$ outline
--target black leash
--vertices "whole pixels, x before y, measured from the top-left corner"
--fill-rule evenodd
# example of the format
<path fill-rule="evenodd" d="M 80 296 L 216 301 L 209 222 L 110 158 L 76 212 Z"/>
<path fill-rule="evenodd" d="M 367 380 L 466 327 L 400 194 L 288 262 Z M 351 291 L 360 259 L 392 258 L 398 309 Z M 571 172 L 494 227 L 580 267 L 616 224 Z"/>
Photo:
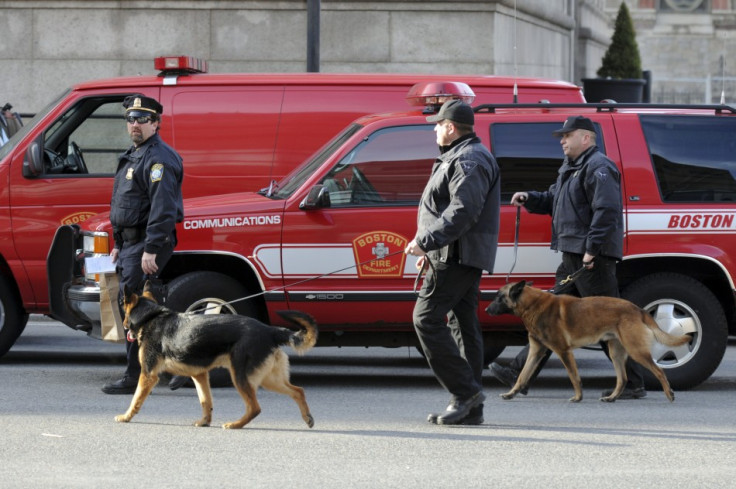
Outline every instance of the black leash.
<path fill-rule="evenodd" d="M 434 266 L 429 257 L 425 253 L 424 257 L 424 261 L 421 268 L 420 268 L 416 277 L 414 283 L 413 291 L 415 295 L 419 296 L 418 286 L 419 280 L 424 272 L 427 268 L 431 268 L 433 274 L 435 274 L 435 270 Z M 435 290 L 436 284 L 436 280 L 430 292 L 425 296 L 427 297 L 431 296 Z"/>
<path fill-rule="evenodd" d="M 516 211 L 515 233 L 514 242 L 514 251 L 513 262 L 506 278 L 506 283 L 509 283 L 510 277 L 516 265 L 518 256 L 519 235 L 520 225 L 521 206 L 517 206 Z M 569 275 L 554 286 L 549 292 L 553 293 L 560 288 L 571 285 L 573 283 L 579 278 L 579 276 L 587 270 L 587 264 L 584 263 L 582 267 L 578 270 Z"/>
<path fill-rule="evenodd" d="M 512 265 L 507 275 L 506 280 L 507 284 L 514 269 L 517 262 L 518 253 L 519 235 L 520 224 L 521 206 L 517 206 L 516 213 L 515 233 L 514 244 L 514 256 Z"/>
<path fill-rule="evenodd" d="M 347 270 L 352 268 L 356 268 L 373 261 L 376 259 L 370 259 L 359 263 L 313 277 L 312 277 L 283 286 L 270 289 L 244 297 L 196 311 L 190 311 L 191 314 L 196 314 L 203 313 L 208 310 L 219 308 L 223 306 L 230 305 L 238 302 L 247 300 L 276 291 L 282 290 L 314 280 Z M 396 255 L 404 252 L 404 250 L 400 250 L 384 256 L 384 258 Z M 421 275 L 421 269 L 419 274 L 416 280 L 418 280 L 419 275 Z"/>
<path fill-rule="evenodd" d="M 562 287 L 571 285 L 573 283 L 579 278 L 579 276 L 588 269 L 585 263 L 581 268 L 569 275 L 565 278 L 560 281 L 552 290 L 552 291 L 556 290 L 558 286 Z"/>

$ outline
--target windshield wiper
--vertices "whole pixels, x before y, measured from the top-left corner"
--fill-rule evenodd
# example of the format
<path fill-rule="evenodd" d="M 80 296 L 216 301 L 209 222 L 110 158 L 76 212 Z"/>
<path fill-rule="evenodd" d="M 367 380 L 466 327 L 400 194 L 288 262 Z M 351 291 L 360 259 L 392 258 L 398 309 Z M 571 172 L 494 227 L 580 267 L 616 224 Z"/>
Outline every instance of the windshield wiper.
<path fill-rule="evenodd" d="M 258 191 L 258 193 L 266 196 L 267 197 L 272 197 L 274 192 L 278 190 L 280 188 L 279 187 L 276 180 L 272 180 L 267 188 L 263 188 Z"/>

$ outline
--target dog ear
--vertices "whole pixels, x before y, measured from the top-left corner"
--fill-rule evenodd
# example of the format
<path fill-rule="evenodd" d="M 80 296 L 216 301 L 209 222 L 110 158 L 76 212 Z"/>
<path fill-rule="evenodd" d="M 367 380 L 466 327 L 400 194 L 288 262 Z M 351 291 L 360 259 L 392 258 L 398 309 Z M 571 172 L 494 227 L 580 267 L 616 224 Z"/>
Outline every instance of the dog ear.
<path fill-rule="evenodd" d="M 154 302 L 158 302 L 154 294 L 153 290 L 153 286 L 150 280 L 146 280 L 144 284 L 143 290 L 141 295 L 144 297 L 154 301 Z"/>
<path fill-rule="evenodd" d="M 518 300 L 518 299 L 526 285 L 526 281 L 523 280 L 513 285 L 512 286 L 509 291 L 509 297 L 514 301 Z"/>

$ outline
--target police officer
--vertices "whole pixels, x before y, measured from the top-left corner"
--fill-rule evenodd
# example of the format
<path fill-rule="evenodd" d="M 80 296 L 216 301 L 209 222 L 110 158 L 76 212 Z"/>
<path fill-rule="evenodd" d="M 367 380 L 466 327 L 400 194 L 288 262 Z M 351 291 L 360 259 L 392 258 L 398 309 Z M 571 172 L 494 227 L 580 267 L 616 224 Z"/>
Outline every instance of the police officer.
<path fill-rule="evenodd" d="M 119 278 L 121 299 L 124 287 L 140 292 L 146 279 L 156 279 L 171 256 L 176 243 L 175 224 L 183 220 L 182 182 L 183 178 L 182 158 L 159 137 L 160 118 L 163 108 L 159 102 L 152 98 L 137 94 L 126 98 L 123 103 L 128 130 L 133 146 L 120 156 L 115 178 L 111 202 L 110 219 L 113 229 L 115 244 L 111 254 Z M 123 378 L 103 386 L 102 391 L 108 394 L 129 394 L 135 391 L 141 368 L 138 359 L 138 342 L 127 342 L 126 346 L 127 354 L 127 367 Z"/>
<path fill-rule="evenodd" d="M 430 367 L 440 383 L 453 397 L 444 414 L 431 413 L 427 418 L 430 423 L 446 425 L 464 424 L 475 425 L 483 423 L 483 403 L 485 396 L 482 391 L 483 343 L 477 312 L 480 282 L 483 271 L 493 272 L 498 239 L 500 203 L 500 177 L 497 162 L 474 132 L 474 113 L 472 108 L 458 99 L 444 103 L 437 115 L 427 117 L 427 122 L 435 122 L 436 141 L 442 153 L 436 160 L 419 204 L 416 237 L 406 246 L 405 253 L 420 257 L 417 266 L 429 265 L 413 314 L 414 327 Z"/>

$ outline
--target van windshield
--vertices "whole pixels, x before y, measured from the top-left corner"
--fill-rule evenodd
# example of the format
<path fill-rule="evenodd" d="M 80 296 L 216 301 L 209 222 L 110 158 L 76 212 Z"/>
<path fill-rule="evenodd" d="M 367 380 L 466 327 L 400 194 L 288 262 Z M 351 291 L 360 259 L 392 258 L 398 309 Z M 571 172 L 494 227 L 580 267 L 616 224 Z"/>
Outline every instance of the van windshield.
<path fill-rule="evenodd" d="M 66 97 L 71 90 L 67 89 L 57 97 L 43 109 L 39 112 L 35 114 L 33 118 L 28 121 L 24 121 L 24 124 L 19 131 L 12 136 L 7 143 L 0 148 L 0 159 L 5 158 L 14 148 L 18 141 L 19 141 L 52 110 L 58 105 L 60 101 Z"/>
<path fill-rule="evenodd" d="M 264 189 L 258 192 L 276 200 L 285 199 L 291 196 L 319 167 L 353 135 L 363 126 L 354 123 L 349 126 L 327 143 L 309 159 L 280 181 L 272 185 L 271 189 Z"/>

